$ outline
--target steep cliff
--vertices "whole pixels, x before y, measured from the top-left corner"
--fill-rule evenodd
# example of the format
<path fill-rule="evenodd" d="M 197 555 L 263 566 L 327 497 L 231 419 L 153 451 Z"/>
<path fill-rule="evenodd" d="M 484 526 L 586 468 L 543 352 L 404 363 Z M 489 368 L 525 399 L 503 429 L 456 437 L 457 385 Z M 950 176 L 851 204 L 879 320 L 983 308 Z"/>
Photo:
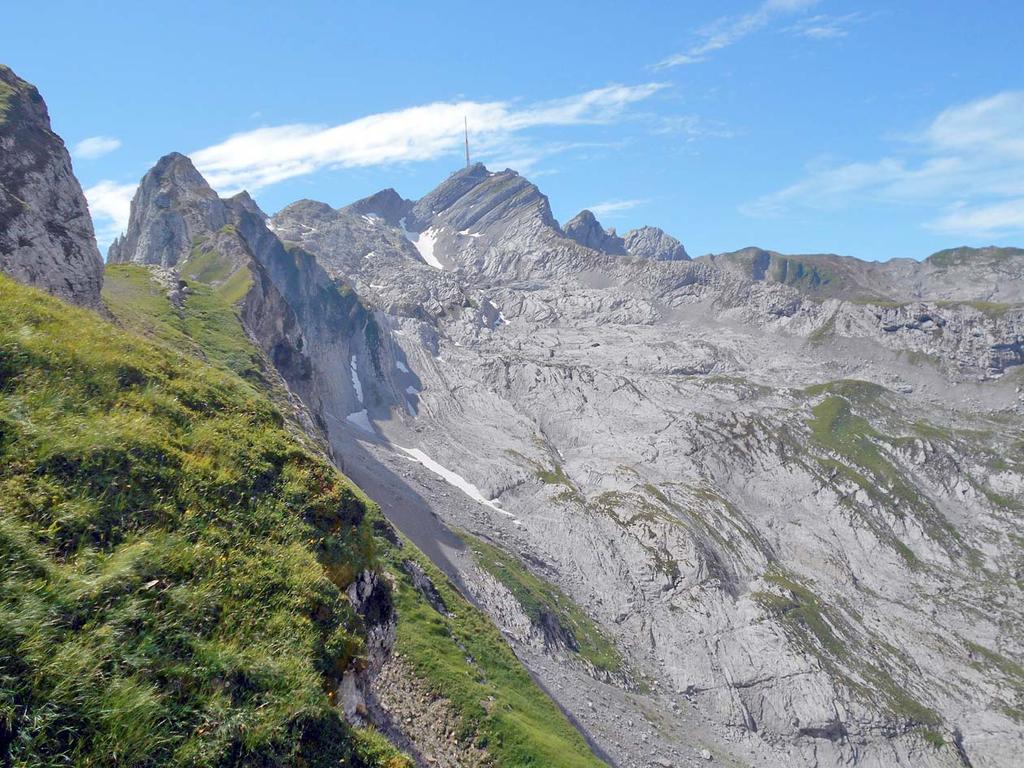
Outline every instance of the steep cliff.
<path fill-rule="evenodd" d="M 85 306 L 98 307 L 103 277 L 103 262 L 97 249 L 93 226 L 85 198 L 72 170 L 70 157 L 61 138 L 52 131 L 46 105 L 36 88 L 21 79 L 5 66 L 0 65 L 0 271 L 23 283 L 35 286 L 63 299 Z"/>

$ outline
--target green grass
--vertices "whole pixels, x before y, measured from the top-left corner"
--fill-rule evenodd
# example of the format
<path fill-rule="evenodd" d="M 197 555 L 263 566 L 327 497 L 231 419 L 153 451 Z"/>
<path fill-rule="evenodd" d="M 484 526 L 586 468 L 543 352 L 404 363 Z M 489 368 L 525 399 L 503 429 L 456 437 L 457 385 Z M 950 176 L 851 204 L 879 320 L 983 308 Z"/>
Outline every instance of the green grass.
<path fill-rule="evenodd" d="M 1012 304 L 982 301 L 937 301 L 937 305 L 944 308 L 955 308 L 963 306 L 967 306 L 977 310 L 982 313 L 991 318 L 996 319 L 1003 317 L 1008 311 L 1015 308 Z"/>
<path fill-rule="evenodd" d="M 868 420 L 854 411 L 853 404 L 870 411 L 884 412 L 885 406 L 879 401 L 885 390 L 877 385 L 856 381 L 841 381 L 809 388 L 804 392 L 812 396 L 831 392 L 812 407 L 812 417 L 809 421 L 811 444 L 821 455 L 816 460 L 824 470 L 860 487 L 873 502 L 899 518 L 912 515 L 932 540 L 944 546 L 951 555 L 970 554 L 962 545 L 960 534 L 931 503 L 929 499 L 920 493 L 888 456 L 882 446 L 897 444 L 902 438 L 892 438 L 876 430 Z M 912 551 L 878 520 L 866 517 L 866 522 L 881 539 L 888 542 L 911 567 L 918 567 L 919 561 Z"/>
<path fill-rule="evenodd" d="M 617 674 L 623 670 L 623 661 L 615 646 L 601 631 L 594 621 L 573 601 L 555 586 L 537 577 L 519 561 L 499 548 L 463 533 L 459 534 L 468 543 L 478 564 L 510 591 L 535 626 L 541 629 L 543 613 L 554 617 L 563 629 L 570 633 L 577 646 L 574 650 L 597 669 Z"/>
<path fill-rule="evenodd" d="M 365 627 L 343 592 L 358 571 L 377 566 L 371 508 L 361 494 L 324 460 L 307 452 L 288 435 L 281 416 L 260 392 L 227 370 L 121 331 L 93 315 L 0 277 L 0 549 L 0 762 L 16 766 L 228 766 L 401 766 L 401 758 L 344 724 L 330 698 L 343 672 L 363 654 Z"/>
<path fill-rule="evenodd" d="M 831 288 L 837 289 L 841 287 L 839 278 L 835 273 L 824 266 L 810 259 L 806 260 L 793 257 L 779 257 L 774 260 L 771 278 L 777 282 L 793 287 L 810 294 L 828 295 Z"/>
<path fill-rule="evenodd" d="M 940 726 L 941 720 L 937 713 L 917 700 L 883 665 L 882 661 L 886 655 L 900 665 L 906 664 L 896 649 L 877 638 L 872 638 L 870 652 L 844 616 L 821 600 L 812 590 L 778 565 L 772 565 L 763 577 L 777 590 L 752 593 L 752 598 L 769 615 L 779 622 L 790 639 L 798 649 L 817 658 L 833 678 L 843 680 L 857 696 L 884 707 L 893 716 L 922 729 L 922 735 L 927 741 L 927 730 Z M 879 662 L 868 662 L 869 657 Z"/>
<path fill-rule="evenodd" d="M 10 101 L 15 93 L 14 89 L 4 82 L 0 82 L 0 127 L 6 123 L 8 114 L 10 107 Z"/>
<path fill-rule="evenodd" d="M 181 308 L 175 307 L 167 297 L 165 288 L 158 283 L 147 268 L 132 264 L 111 264 L 106 266 L 103 293 L 104 302 L 113 315 L 126 327 L 225 367 L 251 381 L 262 382 L 261 361 L 241 323 L 236 307 L 249 288 L 251 277 L 246 269 L 237 270 L 220 285 L 216 287 L 196 280 L 188 281 L 191 291 Z M 204 262 L 205 268 L 210 269 L 212 265 Z"/>
<path fill-rule="evenodd" d="M 604 764 L 594 757 L 581 736 L 546 695 L 535 684 L 494 625 L 485 616 L 471 607 L 437 568 L 407 542 L 401 550 L 390 550 L 387 556 L 396 579 L 394 598 L 399 617 L 396 651 L 404 655 L 433 694 L 448 700 L 461 719 L 460 739 L 469 739 L 487 750 L 495 765 L 522 768 L 595 768 Z M 402 558 L 414 559 L 432 580 L 451 614 L 445 617 L 420 598 L 409 575 L 399 567 Z"/>

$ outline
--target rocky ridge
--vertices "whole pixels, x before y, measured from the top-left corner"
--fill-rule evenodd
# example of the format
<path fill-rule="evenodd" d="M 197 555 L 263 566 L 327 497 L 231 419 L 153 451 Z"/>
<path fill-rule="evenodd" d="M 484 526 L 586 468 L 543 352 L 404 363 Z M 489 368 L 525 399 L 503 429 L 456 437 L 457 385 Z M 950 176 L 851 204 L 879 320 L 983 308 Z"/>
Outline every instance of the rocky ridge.
<path fill-rule="evenodd" d="M 70 157 L 61 138 L 52 131 L 46 105 L 36 88 L 20 78 L 7 67 L 0 64 L 0 270 L 21 282 L 38 287 L 62 299 L 85 306 L 98 307 L 103 278 L 103 262 L 98 250 L 86 200 L 72 170 Z"/>

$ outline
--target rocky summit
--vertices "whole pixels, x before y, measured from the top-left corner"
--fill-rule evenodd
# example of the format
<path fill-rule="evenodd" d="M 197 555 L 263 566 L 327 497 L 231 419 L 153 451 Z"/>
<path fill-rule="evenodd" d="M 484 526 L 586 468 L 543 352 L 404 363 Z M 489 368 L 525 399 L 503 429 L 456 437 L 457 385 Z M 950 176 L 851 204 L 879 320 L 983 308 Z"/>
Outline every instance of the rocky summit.
<path fill-rule="evenodd" d="M 405 539 L 380 520 L 378 539 L 392 570 L 345 576 L 349 606 L 366 617 L 379 584 L 396 584 L 395 619 L 365 621 L 359 664 L 333 671 L 331 701 L 354 728 L 372 724 L 421 765 L 593 765 L 839 766 L 952 768 L 1017 765 L 1024 741 L 1024 250 L 952 248 L 923 259 L 873 263 L 831 254 L 789 255 L 755 247 L 691 259 L 679 240 L 651 226 L 616 235 L 587 210 L 561 226 L 540 188 L 511 169 L 461 168 L 417 201 L 389 189 L 345 206 L 301 199 L 268 218 L 248 195 L 220 198 L 186 156 L 171 153 L 142 178 L 126 233 L 111 246 L 106 305 L 119 321 L 167 339 L 152 317 L 170 318 L 176 341 L 273 393 L 293 432 L 321 451 L 374 501 Z M 560 745 L 527 760 L 510 747 L 543 731 L 549 721 Z M 197 319 L 212 317 L 239 329 L 230 344 Z M 38 261 L 69 259 L 63 245 Z M 18 266 L 4 269 L 18 279 L 37 281 Z"/>
<path fill-rule="evenodd" d="M 22 80 L 8 67 L 0 65 L 0 271 L 66 300 L 92 307 L 98 306 L 103 278 L 103 263 L 96 244 L 92 221 L 85 198 L 72 170 L 70 157 L 61 138 L 52 131 L 46 105 L 36 88 Z"/>

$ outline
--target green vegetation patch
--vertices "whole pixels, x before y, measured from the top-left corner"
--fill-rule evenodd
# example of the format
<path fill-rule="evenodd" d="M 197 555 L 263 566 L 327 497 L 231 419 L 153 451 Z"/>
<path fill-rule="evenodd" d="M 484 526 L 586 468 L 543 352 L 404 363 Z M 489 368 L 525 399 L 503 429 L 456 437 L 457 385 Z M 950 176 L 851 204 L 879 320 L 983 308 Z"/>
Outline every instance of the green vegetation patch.
<path fill-rule="evenodd" d="M 601 631 L 597 625 L 578 605 L 555 586 L 536 576 L 519 560 L 493 545 L 465 534 L 460 534 L 468 543 L 478 564 L 510 591 L 535 626 L 541 630 L 552 618 L 571 636 L 570 648 L 599 670 L 615 673 L 622 671 L 623 661 L 615 646 Z"/>
<path fill-rule="evenodd" d="M 871 653 L 842 614 L 829 606 L 809 588 L 775 563 L 763 576 L 777 591 L 754 592 L 751 596 L 765 612 L 781 624 L 788 637 L 797 648 L 815 657 L 833 678 L 842 680 L 856 694 L 865 700 L 884 706 L 892 715 L 922 729 L 922 736 L 927 739 L 927 731 L 942 724 L 937 713 L 917 700 L 903 684 L 899 683 L 885 666 L 866 661 L 869 657 L 881 660 L 888 656 L 897 666 L 905 666 L 906 662 L 897 649 L 878 638 L 871 638 Z"/>
<path fill-rule="evenodd" d="M 325 461 L 303 450 L 286 432 L 282 418 L 256 390 L 231 373 L 123 332 L 95 316 L 0 277 L 0 587 L 0 763 L 12 765 L 259 766 L 402 766 L 395 752 L 384 756 L 377 741 L 352 732 L 330 700 L 343 672 L 361 660 L 365 627 L 344 594 L 358 572 L 377 567 L 371 510 L 362 495 Z"/>
<path fill-rule="evenodd" d="M 996 319 L 1003 317 L 1006 313 L 1012 309 L 1024 309 L 1024 307 L 1016 307 L 1013 305 L 1004 303 L 981 301 L 937 301 L 937 305 L 944 308 L 954 308 L 964 306 L 970 307 L 982 313 L 991 318 Z"/>
<path fill-rule="evenodd" d="M 826 294 L 830 288 L 840 288 L 840 278 L 831 270 L 812 260 L 807 260 L 791 257 L 779 257 L 774 260 L 771 277 L 776 281 L 811 294 Z"/>
<path fill-rule="evenodd" d="M 892 438 L 876 430 L 868 420 L 853 410 L 853 404 L 880 413 L 887 409 L 881 398 L 886 391 L 876 385 L 858 381 L 840 381 L 808 388 L 805 393 L 813 396 L 828 392 L 826 396 L 812 408 L 812 417 L 809 421 L 812 445 L 827 456 L 816 460 L 825 471 L 860 487 L 872 501 L 898 517 L 913 514 L 929 536 L 953 555 L 962 551 L 960 534 L 905 477 L 903 473 L 887 456 L 881 446 L 898 444 L 903 438 Z M 912 568 L 918 565 L 917 557 L 889 528 L 877 520 L 866 518 L 866 522 L 881 539 L 888 541 Z"/>
<path fill-rule="evenodd" d="M 594 757 L 583 739 L 552 701 L 538 688 L 496 628 L 486 616 L 471 607 L 447 579 L 430 561 L 407 543 L 401 550 L 389 549 L 388 560 L 396 579 L 394 598 L 399 617 L 396 648 L 410 662 L 419 677 L 435 695 L 448 700 L 463 722 L 458 739 L 469 739 L 486 749 L 497 766 L 532 766 L 548 768 L 596 768 L 604 764 Z M 451 613 L 442 615 L 422 599 L 412 583 L 412 577 L 400 567 L 400 559 L 414 559 L 432 581 Z"/>
<path fill-rule="evenodd" d="M 166 289 L 146 267 L 132 264 L 110 264 L 106 266 L 103 296 L 106 306 L 122 325 L 213 363 L 221 365 L 253 382 L 263 383 L 262 361 L 240 322 L 236 305 L 250 289 L 251 277 L 247 269 L 239 269 L 218 287 L 197 281 L 189 282 L 190 292 L 180 307 L 176 307 L 167 296 Z"/>
<path fill-rule="evenodd" d="M 0 80 L 0 127 L 6 123 L 11 100 L 15 94 L 14 89 Z"/>

